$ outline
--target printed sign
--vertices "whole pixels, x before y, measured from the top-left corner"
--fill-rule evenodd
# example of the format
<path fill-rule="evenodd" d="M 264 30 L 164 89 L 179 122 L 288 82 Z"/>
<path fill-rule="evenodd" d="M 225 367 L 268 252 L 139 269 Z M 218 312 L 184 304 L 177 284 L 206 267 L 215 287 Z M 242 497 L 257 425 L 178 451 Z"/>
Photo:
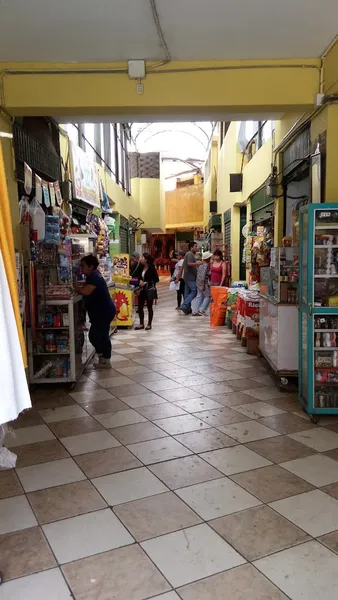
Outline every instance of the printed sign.
<path fill-rule="evenodd" d="M 70 141 L 70 154 L 72 177 L 73 196 L 77 199 L 81 200 L 95 207 L 100 208 L 100 197 L 98 175 L 98 171 L 95 163 L 81 148 L 74 143 Z"/>

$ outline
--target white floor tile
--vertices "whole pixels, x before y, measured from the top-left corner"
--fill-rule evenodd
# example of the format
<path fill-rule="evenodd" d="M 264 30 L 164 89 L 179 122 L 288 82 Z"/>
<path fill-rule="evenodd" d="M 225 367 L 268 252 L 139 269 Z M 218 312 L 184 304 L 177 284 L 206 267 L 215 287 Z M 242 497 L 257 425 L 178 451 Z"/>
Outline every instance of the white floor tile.
<path fill-rule="evenodd" d="M 83 404 L 88 402 L 92 402 L 102 400 L 111 399 L 114 397 L 107 390 L 103 389 L 98 389 L 94 390 L 90 390 L 79 392 L 73 392 L 69 394 L 77 403 Z"/>
<path fill-rule="evenodd" d="M 17 474 L 25 491 L 29 492 L 51 487 L 53 487 L 86 479 L 86 477 L 73 460 L 69 458 L 20 468 L 17 469 Z"/>
<path fill-rule="evenodd" d="M 304 479 L 316 487 L 321 487 L 333 483 L 338 482 L 338 462 L 326 456 L 319 454 L 315 454 L 310 456 L 281 463 L 280 466 L 286 469 L 296 475 Z"/>
<path fill-rule="evenodd" d="M 277 436 L 281 434 L 253 420 L 222 426 L 217 428 L 223 432 L 237 441 L 241 443 L 245 443 Z"/>
<path fill-rule="evenodd" d="M 249 493 L 227 478 L 223 478 L 176 490 L 176 494 L 182 499 L 198 514 L 205 520 L 209 520 L 260 505 L 262 503 Z"/>
<path fill-rule="evenodd" d="M 242 414 L 247 416 L 253 419 L 257 419 L 263 417 L 273 416 L 285 413 L 286 412 L 274 406 L 268 404 L 264 402 L 255 402 L 244 405 L 236 406 L 235 409 Z"/>
<path fill-rule="evenodd" d="M 210 426 L 192 415 L 184 415 L 180 416 L 177 416 L 154 421 L 155 424 L 171 435 L 179 435 L 177 434 L 188 432 L 205 429 L 208 429 Z"/>
<path fill-rule="evenodd" d="M 107 413 L 100 415 L 95 415 L 96 420 L 100 422 L 105 428 L 111 428 L 123 426 L 132 424 L 136 423 L 145 422 L 147 419 L 134 410 L 132 409 L 127 409 L 119 411 Z"/>
<path fill-rule="evenodd" d="M 157 596 L 150 599 L 152 600 L 180 600 L 179 596 L 173 591 L 174 592 L 169 592 L 160 596 Z"/>
<path fill-rule="evenodd" d="M 317 600 L 321 598 L 325 600 L 336 600 L 338 596 L 338 556 L 314 540 L 256 561 L 254 565 L 292 600 Z"/>
<path fill-rule="evenodd" d="M 253 390 L 245 390 L 245 392 L 244 393 L 258 399 L 263 401 L 271 399 L 279 398 L 285 396 L 285 392 L 280 391 L 277 387 L 270 387 L 266 386 L 266 387 L 251 389 Z"/>
<path fill-rule="evenodd" d="M 7 434 L 4 441 L 4 445 L 9 448 L 28 444 L 41 442 L 50 440 L 55 439 L 54 435 L 47 425 L 37 425 L 37 426 L 21 428 L 14 430 L 14 432 L 10 434 Z"/>
<path fill-rule="evenodd" d="M 170 437 L 137 443 L 126 446 L 139 460 L 145 464 L 152 464 L 158 462 L 169 460 L 174 458 L 178 458 L 192 454 L 191 451 L 174 439 Z"/>
<path fill-rule="evenodd" d="M 0 535 L 3 534 L 28 528 L 37 525 L 37 521 L 25 495 L 20 496 L 12 497 L 0 500 Z M 1 556 L 0 558 L 0 564 L 1 562 Z"/>
<path fill-rule="evenodd" d="M 308 430 L 288 435 L 293 439 L 310 447 L 320 452 L 323 452 L 337 448 L 338 448 L 338 433 L 332 431 L 324 428 L 323 426 L 319 428 L 315 428 Z"/>
<path fill-rule="evenodd" d="M 110 378 L 102 378 L 100 381 L 100 385 L 104 388 L 108 389 L 109 388 L 116 388 L 122 386 L 128 385 L 132 385 L 136 386 L 137 385 L 134 381 L 127 377 L 120 375 L 122 376 L 118 376 Z"/>
<path fill-rule="evenodd" d="M 243 446 L 235 446 L 233 447 L 225 448 L 212 451 L 201 454 L 200 455 L 204 460 L 226 475 L 230 475 L 271 465 L 271 462 L 254 452 Z"/>
<path fill-rule="evenodd" d="M 134 543 L 134 540 L 127 530 L 113 513 L 111 509 L 106 509 L 94 512 L 63 520 L 43 526 L 44 531 L 58 562 L 62 564 L 68 562 L 130 544 Z"/>
<path fill-rule="evenodd" d="M 72 596 L 70 591 L 59 569 L 52 569 L 7 582 L 0 586 L 0 600 L 47 600 L 71 600 Z"/>
<path fill-rule="evenodd" d="M 187 411 L 196 413 L 200 411 L 219 409 L 223 408 L 223 405 L 211 399 L 203 397 L 198 398 L 178 401 L 174 401 L 175 405 Z"/>
<path fill-rule="evenodd" d="M 275 510 L 315 538 L 338 529 L 338 500 L 326 494 L 320 490 L 315 490 L 304 493 L 271 503 L 270 506 Z"/>
<path fill-rule="evenodd" d="M 67 449 L 71 455 L 77 455 L 106 449 L 116 447 L 122 445 L 107 431 L 103 430 L 101 431 L 93 432 L 62 438 L 60 440 Z"/>
<path fill-rule="evenodd" d="M 168 488 L 161 482 L 146 468 L 139 468 L 128 471 L 100 477 L 93 479 L 92 482 L 111 507 L 119 504 L 146 497 L 151 496 L 168 491 Z"/>
<path fill-rule="evenodd" d="M 208 525 L 202 524 L 141 543 L 141 545 L 156 565 L 173 586 L 177 587 L 234 567 L 247 562 L 235 550 L 213 531 Z"/>
<path fill-rule="evenodd" d="M 167 401 L 163 398 L 152 392 L 134 395 L 132 396 L 124 396 L 122 400 L 126 404 L 130 406 L 131 408 L 135 408 L 154 405 L 161 404 L 165 404 Z"/>

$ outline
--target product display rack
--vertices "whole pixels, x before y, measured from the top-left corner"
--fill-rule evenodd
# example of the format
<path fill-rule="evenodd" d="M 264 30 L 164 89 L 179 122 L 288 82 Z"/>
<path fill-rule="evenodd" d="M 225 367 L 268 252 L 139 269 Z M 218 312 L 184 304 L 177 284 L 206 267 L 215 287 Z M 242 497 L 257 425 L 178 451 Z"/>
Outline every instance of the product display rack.
<path fill-rule="evenodd" d="M 69 383 L 75 384 L 95 352 L 88 339 L 88 334 L 85 330 L 86 324 L 81 321 L 81 308 L 82 296 L 77 295 L 69 299 L 50 299 L 45 301 L 45 311 L 49 309 L 57 314 L 57 310 L 67 316 L 68 325 L 56 327 L 46 324 L 37 326 L 35 340 L 29 339 L 29 362 L 30 384 Z M 54 348 L 52 344 L 56 345 L 58 332 L 65 338 L 68 334 L 68 340 L 66 349 Z M 55 372 L 55 376 L 51 375 L 45 376 L 45 371 L 51 373 Z"/>
<path fill-rule="evenodd" d="M 338 414 L 338 209 L 336 204 L 316 204 L 303 207 L 300 211 L 300 276 L 299 299 L 299 353 L 300 357 L 299 380 L 299 400 L 305 411 L 309 414 L 312 421 L 317 422 L 320 414 Z"/>

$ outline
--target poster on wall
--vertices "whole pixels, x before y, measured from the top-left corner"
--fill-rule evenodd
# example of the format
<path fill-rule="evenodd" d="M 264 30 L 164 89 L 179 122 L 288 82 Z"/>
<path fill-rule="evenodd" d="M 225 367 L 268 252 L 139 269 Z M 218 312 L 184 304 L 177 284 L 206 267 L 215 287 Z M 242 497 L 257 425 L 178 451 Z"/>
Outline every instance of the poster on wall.
<path fill-rule="evenodd" d="M 73 197 L 79 200 L 81 200 L 95 207 L 100 207 L 100 197 L 98 175 L 98 171 L 94 161 L 78 146 L 74 143 L 70 141 L 70 156 L 72 176 L 73 193 Z"/>

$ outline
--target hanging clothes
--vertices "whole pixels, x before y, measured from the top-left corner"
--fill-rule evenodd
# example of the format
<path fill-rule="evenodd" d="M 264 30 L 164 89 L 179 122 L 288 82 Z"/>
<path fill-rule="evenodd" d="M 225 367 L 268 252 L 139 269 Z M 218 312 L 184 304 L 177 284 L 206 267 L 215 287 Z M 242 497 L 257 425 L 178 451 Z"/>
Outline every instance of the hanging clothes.
<path fill-rule="evenodd" d="M 20 315 L 18 294 L 15 269 L 15 259 L 11 220 L 1 141 L 0 144 L 0 333 L 0 347 L 1 365 L 0 370 L 1 376 L 2 396 L 0 402 L 0 424 L 4 424 L 17 418 L 21 411 L 31 407 L 31 401 L 25 371 L 27 365 L 26 352 Z"/>

